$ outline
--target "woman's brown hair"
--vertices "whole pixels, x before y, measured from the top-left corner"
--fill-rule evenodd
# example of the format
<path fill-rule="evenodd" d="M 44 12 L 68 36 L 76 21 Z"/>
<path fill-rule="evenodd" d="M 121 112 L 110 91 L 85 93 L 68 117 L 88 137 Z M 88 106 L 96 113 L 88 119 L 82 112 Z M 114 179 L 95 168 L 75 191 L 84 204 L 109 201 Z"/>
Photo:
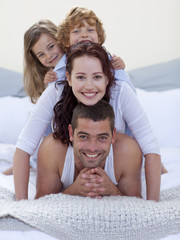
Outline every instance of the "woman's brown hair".
<path fill-rule="evenodd" d="M 103 98 L 105 100 L 109 102 L 110 98 L 110 89 L 115 82 L 111 63 L 108 57 L 108 54 L 104 48 L 99 44 L 91 42 L 82 42 L 72 46 L 68 51 L 67 54 L 67 58 L 66 71 L 70 75 L 73 68 L 73 62 L 74 62 L 76 58 L 83 56 L 88 56 L 97 58 L 100 60 L 104 74 L 106 75 L 109 81 L 107 86 L 106 88 L 106 92 Z M 73 110 L 77 104 L 77 100 L 72 91 L 72 89 L 69 85 L 67 80 L 66 80 L 62 82 L 57 82 L 57 84 L 63 84 L 64 88 L 62 93 L 61 98 L 57 103 L 54 108 L 55 117 L 54 120 L 54 131 L 53 135 L 55 139 L 59 139 L 65 144 L 69 144 L 69 141 L 68 126 L 71 122 L 71 121 Z"/>

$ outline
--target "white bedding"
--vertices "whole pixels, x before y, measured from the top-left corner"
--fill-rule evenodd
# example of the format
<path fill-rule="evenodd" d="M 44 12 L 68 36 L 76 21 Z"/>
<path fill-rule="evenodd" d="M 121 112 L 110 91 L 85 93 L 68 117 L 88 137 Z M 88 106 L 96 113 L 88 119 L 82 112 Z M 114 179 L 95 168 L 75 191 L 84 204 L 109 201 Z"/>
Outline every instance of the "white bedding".
<path fill-rule="evenodd" d="M 159 141 L 160 145 L 163 163 L 169 172 L 162 176 L 161 186 L 161 190 L 180 185 L 180 129 L 180 112 L 178 108 L 180 104 L 180 89 L 176 89 L 163 92 L 147 92 L 143 90 L 137 89 L 137 93 L 140 101 L 145 109 Z M 12 157 L 14 152 L 16 139 L 30 112 L 33 107 L 28 98 L 17 99 L 19 98 L 6 97 L 8 98 L 0 98 L 0 107 L 2 116 L 6 116 L 6 121 L 1 116 L 0 122 L 0 171 L 2 171 L 12 164 Z M 40 231 L 0 231 L 0 239 L 7 240 L 35 239 L 51 240 L 55 238 Z M 5 176 L 0 173 L 0 187 L 5 187 L 14 193 L 13 176 Z M 29 186 L 30 198 L 33 198 L 35 191 L 35 171 L 31 171 L 30 185 Z M 180 233 L 167 236 L 160 240 L 180 240 Z M 13 112 L 13 119 L 8 113 L 10 108 L 18 110 L 18 115 L 16 115 L 16 111 Z M 16 127 L 16 131 L 9 130 L 13 123 Z M 21 103 L 21 108 L 16 107 Z M 6 135 L 6 139 L 2 137 Z"/>

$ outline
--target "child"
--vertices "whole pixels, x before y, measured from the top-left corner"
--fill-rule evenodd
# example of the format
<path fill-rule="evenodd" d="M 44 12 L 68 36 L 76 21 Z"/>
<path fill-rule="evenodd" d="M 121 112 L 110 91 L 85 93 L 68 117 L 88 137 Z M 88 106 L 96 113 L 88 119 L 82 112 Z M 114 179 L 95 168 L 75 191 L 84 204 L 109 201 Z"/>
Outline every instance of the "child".
<path fill-rule="evenodd" d="M 28 192 L 29 170 L 29 163 L 30 155 L 32 155 L 38 146 L 40 141 L 44 135 L 46 131 L 47 127 L 51 122 L 53 118 L 53 109 L 56 102 L 60 99 L 56 99 L 56 96 L 52 95 L 53 96 L 48 96 L 47 103 L 51 103 L 48 106 L 48 111 L 46 108 L 46 102 L 43 103 L 44 107 L 43 107 L 36 112 L 35 108 L 32 113 L 32 117 L 28 120 L 27 124 L 22 131 L 18 139 L 16 147 L 17 147 L 15 152 L 13 164 L 13 168 L 15 188 L 16 200 L 24 199 L 28 199 Z M 91 30 L 86 32 L 87 37 L 82 40 L 94 41 L 103 44 L 105 37 L 104 31 L 101 23 L 94 13 L 90 15 L 88 19 L 91 23 L 91 17 L 93 22 L 95 25 L 95 29 L 93 29 L 94 35 L 95 33 L 96 38 L 90 40 L 89 34 L 91 34 Z M 66 62 L 66 57 L 64 54 L 54 69 L 54 71 L 58 71 L 62 73 L 65 68 Z M 121 80 L 126 82 L 131 85 L 130 81 L 127 74 L 123 70 L 119 70 L 118 74 L 115 73 L 115 79 L 117 75 L 117 80 Z M 70 45 L 68 38 L 66 43 L 66 39 L 67 35 L 64 35 L 64 43 L 60 38 L 60 24 L 58 34 L 58 41 L 63 51 L 65 51 Z M 80 24 L 82 19 L 87 19 L 86 12 L 85 14 L 78 9 L 77 7 L 78 13 L 77 19 L 79 19 Z M 38 101 L 38 105 L 41 105 L 42 101 L 44 101 L 44 97 Z M 69 38 L 70 40 L 70 30 L 65 29 L 69 32 Z M 70 23 L 66 28 L 71 28 Z M 36 114 L 40 116 L 36 117 Z M 95 18 L 97 20 L 94 22 Z M 72 13 L 75 11 L 71 11 Z"/>
<path fill-rule="evenodd" d="M 58 26 L 57 35 L 58 42 L 62 47 L 65 52 L 67 51 L 69 47 L 81 41 L 90 41 L 98 43 L 102 45 L 104 44 L 105 40 L 105 32 L 103 28 L 103 25 L 101 21 L 95 14 L 93 11 L 86 8 L 78 7 L 73 7 L 67 15 L 64 21 Z M 109 53 L 109 57 L 110 59 L 114 69 L 116 69 L 115 73 L 115 80 L 119 80 L 127 82 L 135 92 L 135 89 L 129 78 L 128 74 L 124 71 L 125 66 L 121 58 L 121 62 L 117 63 L 117 57 L 112 57 Z M 117 65 L 118 67 L 119 70 L 117 70 Z"/>
<path fill-rule="evenodd" d="M 32 103 L 36 103 L 38 99 L 46 87 L 47 84 L 53 82 L 57 80 L 57 75 L 59 75 L 59 72 L 53 72 L 53 70 L 59 62 L 62 57 L 64 53 L 58 44 L 56 36 L 57 34 L 57 26 L 49 20 L 42 20 L 32 25 L 25 33 L 24 36 L 24 88 L 26 92 L 29 96 L 32 102 Z M 12 167 L 3 172 L 6 176 L 12 174 Z M 46 135 L 52 132 L 50 125 L 45 134 Z M 63 72 L 63 81 L 64 79 L 65 66 Z M 59 80 L 61 79 L 60 75 Z"/>
<path fill-rule="evenodd" d="M 57 43 L 57 37 L 56 39 L 57 31 L 57 26 L 49 20 L 41 20 L 33 25 L 25 32 L 24 37 L 24 86 L 25 90 L 30 97 L 32 102 L 35 103 L 40 96 L 44 90 L 47 84 L 53 81 L 56 81 L 57 79 L 56 73 L 52 71 L 58 63 L 64 54 L 61 48 Z"/>

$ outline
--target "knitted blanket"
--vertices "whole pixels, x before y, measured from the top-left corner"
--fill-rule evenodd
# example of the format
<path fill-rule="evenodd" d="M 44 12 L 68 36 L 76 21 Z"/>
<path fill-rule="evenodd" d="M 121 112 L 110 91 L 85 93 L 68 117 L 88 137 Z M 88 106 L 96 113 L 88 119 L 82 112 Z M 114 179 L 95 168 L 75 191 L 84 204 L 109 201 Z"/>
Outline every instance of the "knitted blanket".
<path fill-rule="evenodd" d="M 54 194 L 43 197 L 37 200 L 22 200 L 17 203 L 14 199 L 14 195 L 5 189 L 0 189 L 0 230 L 19 230 L 23 231 L 37 229 L 42 231 L 52 236 L 62 240 L 72 240 L 76 239 L 83 240 L 138 240 L 152 240 L 161 238 L 174 233 L 180 233 L 180 186 L 161 192 L 160 202 L 147 201 L 133 197 L 122 197 L 118 196 L 104 197 L 101 199 L 94 199 L 76 196 L 72 196 L 61 194 Z"/>

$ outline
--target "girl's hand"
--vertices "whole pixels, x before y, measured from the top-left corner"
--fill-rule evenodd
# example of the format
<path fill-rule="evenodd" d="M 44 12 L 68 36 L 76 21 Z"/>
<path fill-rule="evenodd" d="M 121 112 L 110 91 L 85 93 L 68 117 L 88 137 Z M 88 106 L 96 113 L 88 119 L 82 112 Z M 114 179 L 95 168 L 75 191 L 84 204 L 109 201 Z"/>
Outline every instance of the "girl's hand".
<path fill-rule="evenodd" d="M 115 56 L 117 55 L 112 55 L 111 63 L 113 67 L 113 69 L 117 70 L 120 69 L 125 69 L 125 64 L 123 60 L 119 57 Z"/>
<path fill-rule="evenodd" d="M 44 78 L 44 83 L 47 84 L 52 82 L 57 81 L 57 76 L 55 72 L 52 71 L 54 70 L 51 70 L 47 72 Z"/>

